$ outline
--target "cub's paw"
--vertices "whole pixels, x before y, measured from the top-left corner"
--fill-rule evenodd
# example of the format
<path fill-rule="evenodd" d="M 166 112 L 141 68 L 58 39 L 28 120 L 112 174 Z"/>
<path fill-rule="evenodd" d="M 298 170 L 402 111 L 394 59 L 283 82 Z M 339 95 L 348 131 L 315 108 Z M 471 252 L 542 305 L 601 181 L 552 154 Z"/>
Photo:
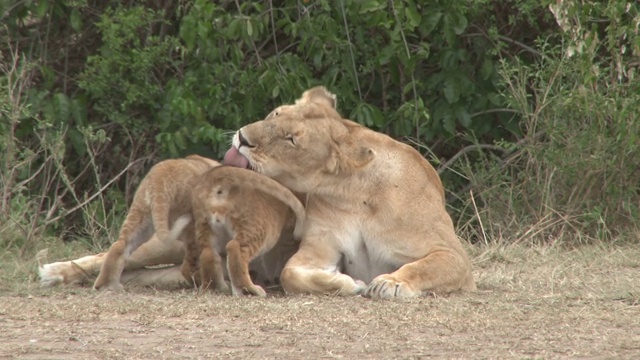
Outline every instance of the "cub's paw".
<path fill-rule="evenodd" d="M 228 282 L 227 281 L 223 281 L 217 284 L 211 281 L 212 282 L 205 282 L 201 284 L 198 288 L 198 291 L 202 293 L 203 292 L 215 292 L 220 293 L 227 294 L 231 293 L 231 288 Z"/>
<path fill-rule="evenodd" d="M 95 285 L 94 283 L 93 289 L 97 291 L 119 293 L 124 292 L 124 288 L 122 284 L 115 282 L 111 282 L 113 283 L 100 284 L 96 283 Z"/>
<path fill-rule="evenodd" d="M 356 288 L 355 292 L 356 294 L 357 295 L 364 294 L 367 288 L 367 284 L 364 281 L 360 280 L 355 280 Z"/>
<path fill-rule="evenodd" d="M 373 298 L 386 298 L 409 297 L 415 297 L 420 295 L 421 291 L 415 289 L 407 282 L 397 280 L 391 275 L 385 274 L 377 277 L 371 282 L 364 292 L 365 296 Z"/>
<path fill-rule="evenodd" d="M 233 296 L 237 296 L 250 295 L 261 297 L 266 297 L 267 295 L 266 291 L 260 286 L 256 285 L 254 285 L 250 287 L 239 287 L 233 286 L 231 287 Z"/>

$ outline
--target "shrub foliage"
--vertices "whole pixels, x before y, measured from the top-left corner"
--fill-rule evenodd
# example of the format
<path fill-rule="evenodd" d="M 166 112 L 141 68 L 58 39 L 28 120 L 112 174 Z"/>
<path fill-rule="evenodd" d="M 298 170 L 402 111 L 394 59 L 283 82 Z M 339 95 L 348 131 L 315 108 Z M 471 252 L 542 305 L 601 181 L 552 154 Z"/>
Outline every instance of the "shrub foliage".
<path fill-rule="evenodd" d="M 450 191 L 451 211 L 472 237 L 487 241 L 504 233 L 516 234 L 512 239 L 556 237 L 567 229 L 587 238 L 613 238 L 633 227 L 638 215 L 638 167 L 633 160 L 638 152 L 638 83 L 635 79 L 640 41 L 638 36 L 639 6 L 634 2 L 491 0 L 468 2 L 400 0 L 319 0 L 251 1 L 109 2 L 90 0 L 35 0 L 1 2 L 0 46 L 2 66 L 0 145 L 2 152 L 2 229 L 27 245 L 47 228 L 57 234 L 98 238 L 111 237 L 140 178 L 155 160 L 196 152 L 218 158 L 228 145 L 228 134 L 244 124 L 263 118 L 272 107 L 294 100 L 307 87 L 322 84 L 338 95 L 340 111 L 347 117 L 417 147 L 440 171 Z"/>

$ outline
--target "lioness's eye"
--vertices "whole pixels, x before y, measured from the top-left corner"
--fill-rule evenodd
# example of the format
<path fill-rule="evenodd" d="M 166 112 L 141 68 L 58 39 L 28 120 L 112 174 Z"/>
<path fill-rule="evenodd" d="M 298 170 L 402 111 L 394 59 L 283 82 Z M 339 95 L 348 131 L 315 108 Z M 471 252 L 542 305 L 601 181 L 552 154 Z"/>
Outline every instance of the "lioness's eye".
<path fill-rule="evenodd" d="M 268 120 L 273 118 L 278 115 L 278 112 L 275 110 L 274 110 L 265 117 L 265 120 Z"/>
<path fill-rule="evenodd" d="M 295 139 L 293 135 L 289 134 L 285 135 L 284 139 L 289 141 L 292 143 L 290 144 L 296 145 Z"/>

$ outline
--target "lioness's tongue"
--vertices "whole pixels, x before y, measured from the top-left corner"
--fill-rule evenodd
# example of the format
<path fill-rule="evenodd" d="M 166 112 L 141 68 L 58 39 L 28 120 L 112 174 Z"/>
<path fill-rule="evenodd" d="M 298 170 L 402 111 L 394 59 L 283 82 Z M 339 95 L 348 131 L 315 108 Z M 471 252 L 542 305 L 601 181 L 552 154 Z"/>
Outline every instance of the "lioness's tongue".
<path fill-rule="evenodd" d="M 223 160 L 223 164 L 243 168 L 248 168 L 249 164 L 248 160 L 241 154 L 239 153 L 238 149 L 233 145 L 226 153 Z"/>

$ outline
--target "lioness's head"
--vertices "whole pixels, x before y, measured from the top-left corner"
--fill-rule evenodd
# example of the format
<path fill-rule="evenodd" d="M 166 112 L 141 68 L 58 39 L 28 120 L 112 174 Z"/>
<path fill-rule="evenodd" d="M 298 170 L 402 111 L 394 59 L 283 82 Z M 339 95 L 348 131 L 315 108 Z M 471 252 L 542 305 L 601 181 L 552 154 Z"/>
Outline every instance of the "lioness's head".
<path fill-rule="evenodd" d="M 242 127 L 234 136 L 232 148 L 225 154 L 224 164 L 250 168 L 276 180 L 295 191 L 304 192 L 311 192 L 325 181 L 345 175 L 369 162 L 373 156 L 372 150 L 356 142 L 349 134 L 360 126 L 342 118 L 336 110 L 336 97 L 323 87 L 315 87 L 305 92 L 294 104 L 281 106 L 272 111 L 265 119 Z"/>

